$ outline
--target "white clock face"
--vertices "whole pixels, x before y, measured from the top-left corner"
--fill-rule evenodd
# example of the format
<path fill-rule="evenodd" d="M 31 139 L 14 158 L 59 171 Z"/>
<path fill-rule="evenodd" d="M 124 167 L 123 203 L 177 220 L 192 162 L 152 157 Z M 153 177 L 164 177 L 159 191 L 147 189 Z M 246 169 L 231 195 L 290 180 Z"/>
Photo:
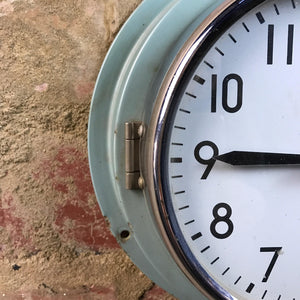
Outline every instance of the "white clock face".
<path fill-rule="evenodd" d="M 240 299 L 291 300 L 300 298 L 300 159 L 296 154 L 300 154 L 300 3 L 295 0 L 278 0 L 264 2 L 247 12 L 224 32 L 201 58 L 192 60 L 194 66 L 189 70 L 174 99 L 174 107 L 169 114 L 169 122 L 165 129 L 163 150 L 166 203 L 175 234 L 189 250 L 184 251 L 188 259 L 197 261 L 213 279 L 234 298 Z"/>

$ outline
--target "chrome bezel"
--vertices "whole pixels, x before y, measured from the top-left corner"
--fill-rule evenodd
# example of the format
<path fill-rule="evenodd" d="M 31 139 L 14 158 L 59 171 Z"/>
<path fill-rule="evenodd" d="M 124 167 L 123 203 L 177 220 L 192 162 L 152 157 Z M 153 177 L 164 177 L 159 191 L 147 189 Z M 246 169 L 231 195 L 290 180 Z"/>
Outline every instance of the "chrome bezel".
<path fill-rule="evenodd" d="M 174 96 L 186 71 L 193 58 L 203 49 L 204 54 L 217 38 L 221 36 L 225 30 L 237 20 L 253 8 L 268 0 L 227 0 L 204 20 L 188 40 L 177 56 L 170 68 L 163 82 L 157 98 L 155 104 L 144 145 L 144 156 L 146 159 L 142 164 L 142 173 L 145 179 L 147 196 L 150 198 L 153 211 L 163 239 L 169 251 L 180 268 L 189 279 L 204 295 L 210 299 L 232 300 L 236 298 L 219 286 L 215 281 L 203 268 L 199 271 L 187 257 L 178 241 L 176 234 L 173 229 L 168 213 L 167 213 L 162 181 L 161 166 L 162 166 L 161 157 L 162 140 L 164 135 L 165 123 L 174 99 Z"/>

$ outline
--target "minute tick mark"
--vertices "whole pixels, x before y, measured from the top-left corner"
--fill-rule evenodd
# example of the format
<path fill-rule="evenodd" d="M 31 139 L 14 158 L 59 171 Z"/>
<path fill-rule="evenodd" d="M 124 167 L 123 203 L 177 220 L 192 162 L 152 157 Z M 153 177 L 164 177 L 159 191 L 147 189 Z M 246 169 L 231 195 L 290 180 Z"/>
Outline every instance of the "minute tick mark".
<path fill-rule="evenodd" d="M 228 35 L 233 42 L 236 43 L 237 43 L 237 40 L 231 35 L 233 34 L 228 34 Z"/>
<path fill-rule="evenodd" d="M 195 220 L 190 220 L 192 221 L 189 221 L 185 223 L 184 224 L 184 225 L 188 225 L 195 222 Z"/>
<path fill-rule="evenodd" d="M 186 192 L 184 191 L 179 191 L 174 193 L 175 195 L 184 194 Z"/>
<path fill-rule="evenodd" d="M 212 69 L 215 67 L 209 63 L 210 62 L 204 61 L 205 64 Z"/>
<path fill-rule="evenodd" d="M 215 258 L 211 263 L 211 265 L 212 265 L 219 260 L 219 257 Z"/>
<path fill-rule="evenodd" d="M 205 248 L 201 250 L 201 253 L 203 253 L 209 249 L 211 247 L 209 246 L 205 247 Z"/>
<path fill-rule="evenodd" d="M 291 0 L 293 9 L 297 8 L 296 7 L 295 1 L 293 0 Z"/>
<path fill-rule="evenodd" d="M 174 126 L 174 128 L 182 130 L 186 130 L 186 128 L 181 126 Z"/>
<path fill-rule="evenodd" d="M 183 175 L 176 175 L 171 177 L 173 179 L 179 178 L 183 178 Z"/>
<path fill-rule="evenodd" d="M 215 47 L 215 50 L 222 56 L 224 56 L 224 53 L 217 47 Z"/>
<path fill-rule="evenodd" d="M 194 98 L 195 100 L 197 97 L 197 96 L 187 92 L 185 94 L 190 97 Z"/>
<path fill-rule="evenodd" d="M 183 210 L 190 207 L 189 206 L 189 205 L 185 206 L 182 207 L 178 209 L 180 210 Z"/>
<path fill-rule="evenodd" d="M 183 109 L 179 109 L 179 111 L 189 114 L 192 113 L 190 111 Z"/>
<path fill-rule="evenodd" d="M 223 277 L 230 269 L 230 267 L 229 267 L 222 273 Z"/>
<path fill-rule="evenodd" d="M 239 281 L 240 281 L 241 277 L 240 275 L 238 278 L 234 283 L 235 286 Z"/>
<path fill-rule="evenodd" d="M 250 31 L 246 24 L 243 22 L 242 24 L 246 31 L 249 32 L 250 32 Z"/>

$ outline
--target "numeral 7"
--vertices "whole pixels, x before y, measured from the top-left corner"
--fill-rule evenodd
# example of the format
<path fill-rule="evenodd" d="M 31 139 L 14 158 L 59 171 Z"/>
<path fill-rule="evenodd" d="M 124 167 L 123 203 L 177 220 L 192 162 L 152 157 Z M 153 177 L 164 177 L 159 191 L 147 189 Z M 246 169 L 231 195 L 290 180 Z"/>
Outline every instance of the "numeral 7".
<path fill-rule="evenodd" d="M 281 252 L 282 247 L 261 247 L 260 250 L 260 252 L 274 252 L 274 254 L 270 263 L 264 276 L 262 280 L 262 282 L 267 282 L 275 264 L 278 258 L 279 254 L 280 250 Z"/>

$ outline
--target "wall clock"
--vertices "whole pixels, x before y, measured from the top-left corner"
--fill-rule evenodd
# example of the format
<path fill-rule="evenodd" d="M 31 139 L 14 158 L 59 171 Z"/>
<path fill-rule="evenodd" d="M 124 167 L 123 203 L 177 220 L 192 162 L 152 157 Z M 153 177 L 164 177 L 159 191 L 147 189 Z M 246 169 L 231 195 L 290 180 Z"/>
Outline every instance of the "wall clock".
<path fill-rule="evenodd" d="M 154 281 L 179 299 L 237 299 L 294 300 L 299 298 L 300 264 L 298 257 L 300 250 L 299 170 L 300 158 L 300 84 L 300 13 L 297 0 L 188 1 L 184 0 L 163 1 L 145 0 L 127 22 L 114 42 L 99 74 L 91 107 L 89 125 L 89 152 L 91 172 L 98 200 L 104 215 L 108 217 L 112 231 L 133 261 Z"/>

